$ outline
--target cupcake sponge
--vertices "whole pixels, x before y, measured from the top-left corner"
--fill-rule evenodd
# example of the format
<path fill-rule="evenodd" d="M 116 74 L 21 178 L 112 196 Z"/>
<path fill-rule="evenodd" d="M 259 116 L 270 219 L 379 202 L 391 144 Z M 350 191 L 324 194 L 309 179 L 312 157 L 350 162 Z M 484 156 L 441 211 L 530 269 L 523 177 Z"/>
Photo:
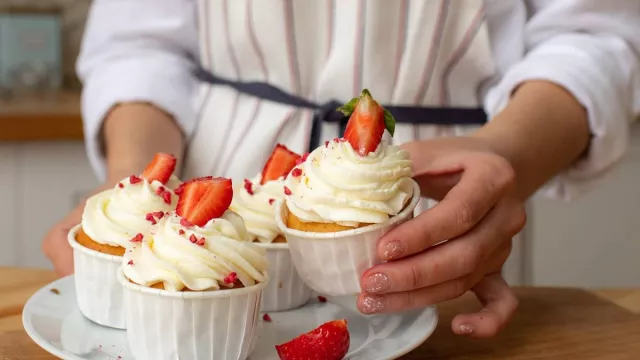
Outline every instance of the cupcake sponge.
<path fill-rule="evenodd" d="M 330 233 L 343 231 L 350 230 L 367 226 L 372 224 L 366 223 L 360 223 L 357 227 L 345 226 L 333 223 L 304 222 L 293 214 L 291 211 L 288 211 L 288 217 L 286 220 L 286 224 L 288 228 L 301 231 L 307 232 L 326 233 Z"/>

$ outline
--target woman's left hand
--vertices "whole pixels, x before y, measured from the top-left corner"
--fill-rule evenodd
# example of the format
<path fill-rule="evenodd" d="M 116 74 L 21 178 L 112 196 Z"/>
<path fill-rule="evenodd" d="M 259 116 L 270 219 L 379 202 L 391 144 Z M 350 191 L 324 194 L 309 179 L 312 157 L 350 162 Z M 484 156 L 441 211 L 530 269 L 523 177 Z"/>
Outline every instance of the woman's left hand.
<path fill-rule="evenodd" d="M 500 275 L 501 268 L 511 251 L 511 238 L 525 226 L 526 218 L 523 201 L 515 195 L 515 171 L 506 159 L 492 151 L 482 139 L 471 137 L 459 137 L 409 143 L 403 147 L 409 151 L 414 167 L 414 177 L 420 186 L 422 195 L 440 201 L 437 205 L 385 234 L 378 243 L 378 254 L 386 263 L 372 267 L 363 276 L 361 282 L 363 292 L 358 299 L 358 307 L 364 314 L 394 312 L 427 306 L 458 297 L 471 289 L 484 306 L 480 313 L 456 316 L 451 325 L 455 333 L 481 337 L 493 336 L 508 322 L 517 307 L 517 300 L 509 287 Z"/>

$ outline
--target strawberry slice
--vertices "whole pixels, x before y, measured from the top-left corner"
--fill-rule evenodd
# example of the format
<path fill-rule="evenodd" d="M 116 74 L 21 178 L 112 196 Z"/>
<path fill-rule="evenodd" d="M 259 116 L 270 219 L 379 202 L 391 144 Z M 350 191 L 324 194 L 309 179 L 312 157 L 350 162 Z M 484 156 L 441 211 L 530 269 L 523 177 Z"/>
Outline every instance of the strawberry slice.
<path fill-rule="evenodd" d="M 222 216 L 229 207 L 233 196 L 232 183 L 231 179 L 206 177 L 192 180 L 184 183 L 181 191 L 176 209 L 176 213 L 191 224 L 203 226 L 210 220 Z"/>
<path fill-rule="evenodd" d="M 296 338 L 284 344 L 274 346 L 281 360 L 339 360 L 344 358 L 348 351 L 350 343 L 350 338 L 347 326 L 347 321 L 343 319 L 328 322 L 311 331 Z"/>
<path fill-rule="evenodd" d="M 301 156 L 293 152 L 283 145 L 278 143 L 267 161 L 262 171 L 262 175 L 261 184 L 264 184 L 269 181 L 276 180 L 283 176 L 286 176 L 295 166 L 297 160 L 301 158 Z"/>
<path fill-rule="evenodd" d="M 376 150 L 382 139 L 385 128 L 393 136 L 395 128 L 395 120 L 392 115 L 377 102 L 373 98 L 368 90 L 364 89 L 359 97 L 353 99 L 337 110 L 350 117 L 345 130 L 344 137 L 358 153 L 359 155 L 364 156 Z"/>
<path fill-rule="evenodd" d="M 166 184 L 175 170 L 177 161 L 173 155 L 162 153 L 157 153 L 154 157 L 152 161 L 148 164 L 141 176 L 151 183 L 155 179 L 163 184 Z"/>

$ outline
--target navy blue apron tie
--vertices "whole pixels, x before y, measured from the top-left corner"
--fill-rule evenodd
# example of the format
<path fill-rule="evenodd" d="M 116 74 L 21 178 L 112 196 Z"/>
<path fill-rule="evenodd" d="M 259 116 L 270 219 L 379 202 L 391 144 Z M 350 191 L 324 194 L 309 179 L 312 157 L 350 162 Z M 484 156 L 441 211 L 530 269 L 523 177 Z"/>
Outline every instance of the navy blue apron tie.
<path fill-rule="evenodd" d="M 336 123 L 340 125 L 339 138 L 343 134 L 348 118 L 336 110 L 345 103 L 334 100 L 322 104 L 318 104 L 297 96 L 287 93 L 272 85 L 262 82 L 245 82 L 229 80 L 219 77 L 200 67 L 196 67 L 194 74 L 198 80 L 213 85 L 222 85 L 230 87 L 242 93 L 266 100 L 299 108 L 314 110 L 315 114 L 313 121 L 309 148 L 310 152 L 320 144 L 319 136 L 322 122 Z M 482 108 L 455 108 L 433 107 L 422 107 L 383 105 L 386 109 L 392 113 L 397 123 L 402 124 L 460 125 L 481 125 L 486 123 L 487 118 L 486 114 Z"/>

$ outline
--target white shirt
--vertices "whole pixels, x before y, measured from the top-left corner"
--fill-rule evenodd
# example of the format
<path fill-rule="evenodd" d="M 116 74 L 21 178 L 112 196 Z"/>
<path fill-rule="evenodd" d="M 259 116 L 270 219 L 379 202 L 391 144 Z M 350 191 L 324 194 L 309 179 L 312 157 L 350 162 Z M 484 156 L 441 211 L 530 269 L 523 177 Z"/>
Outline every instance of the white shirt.
<path fill-rule="evenodd" d="M 97 139 L 103 118 L 115 103 L 147 100 L 173 115 L 190 140 L 185 177 L 200 175 L 231 176 L 235 181 L 257 173 L 276 142 L 281 142 L 298 152 L 308 151 L 312 111 L 291 108 L 238 93 L 228 87 L 203 85 L 193 78 L 191 70 L 195 61 L 221 77 L 246 81 L 267 81 L 286 91 L 319 102 L 335 99 L 346 101 L 367 87 L 382 104 L 470 107 L 483 106 L 490 118 L 503 109 L 516 85 L 531 79 L 545 79 L 565 87 L 587 108 L 592 135 L 589 154 L 547 184 L 548 194 L 567 199 L 583 191 L 620 159 L 628 146 L 629 124 L 640 112 L 640 1 L 634 0 L 338 0 L 286 0 L 94 0 L 77 69 L 84 83 L 83 112 L 87 148 L 90 160 L 100 177 L 105 177 L 105 165 Z M 472 127 L 399 124 L 393 141 L 397 144 L 412 140 L 468 133 Z M 323 125 L 321 140 L 333 138 L 338 133 L 334 125 Z"/>

